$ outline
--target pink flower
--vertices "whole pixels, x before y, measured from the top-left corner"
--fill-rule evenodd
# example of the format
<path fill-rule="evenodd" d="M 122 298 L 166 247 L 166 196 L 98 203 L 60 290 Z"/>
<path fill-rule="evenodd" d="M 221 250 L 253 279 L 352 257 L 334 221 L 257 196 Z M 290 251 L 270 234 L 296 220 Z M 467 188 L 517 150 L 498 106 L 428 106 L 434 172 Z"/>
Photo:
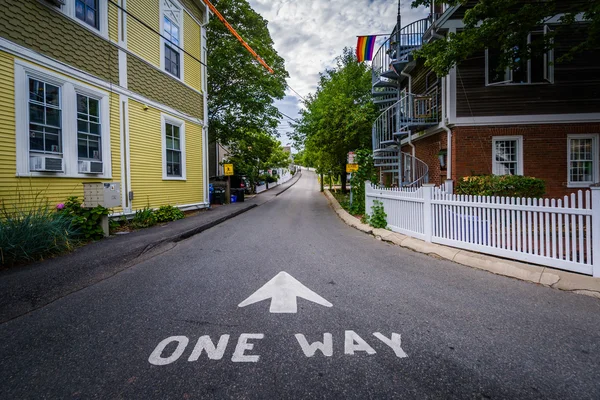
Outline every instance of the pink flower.
<path fill-rule="evenodd" d="M 59 210 L 65 209 L 63 208 L 65 207 L 64 203 L 60 203 L 56 205 L 56 209 Z"/>

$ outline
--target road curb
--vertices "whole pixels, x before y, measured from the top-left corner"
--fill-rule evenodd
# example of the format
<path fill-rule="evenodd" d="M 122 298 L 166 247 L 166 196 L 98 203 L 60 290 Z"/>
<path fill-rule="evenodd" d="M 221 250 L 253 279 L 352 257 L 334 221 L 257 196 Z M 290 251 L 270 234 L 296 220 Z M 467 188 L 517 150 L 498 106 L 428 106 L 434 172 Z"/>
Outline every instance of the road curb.
<path fill-rule="evenodd" d="M 324 193 L 334 211 L 347 224 L 365 233 L 370 234 L 379 240 L 394 244 L 417 252 L 444 259 L 466 266 L 517 279 L 553 288 L 585 295 L 600 299 L 600 279 L 545 267 L 513 261 L 423 241 L 384 229 L 375 229 L 362 223 L 356 218 L 343 209 L 328 189 Z"/>

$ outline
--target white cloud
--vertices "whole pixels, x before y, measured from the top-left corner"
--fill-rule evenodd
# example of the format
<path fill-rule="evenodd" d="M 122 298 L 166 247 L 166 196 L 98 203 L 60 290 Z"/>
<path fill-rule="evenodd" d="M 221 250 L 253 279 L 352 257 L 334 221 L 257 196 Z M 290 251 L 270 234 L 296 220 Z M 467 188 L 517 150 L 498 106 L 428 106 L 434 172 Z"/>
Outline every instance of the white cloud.
<path fill-rule="evenodd" d="M 341 54 L 344 47 L 355 47 L 358 35 L 390 33 L 396 23 L 398 5 L 395 1 L 371 0 L 249 0 L 250 5 L 269 22 L 268 26 L 276 50 L 285 59 L 286 67 L 290 75 L 287 83 L 303 96 L 315 92 L 318 83 L 319 73 L 334 65 L 335 57 Z M 276 104 L 280 111 L 294 118 L 298 117 L 300 106 L 300 100 L 294 92 L 288 90 L 286 98 Z M 410 9 L 411 0 L 404 0 L 402 4 L 402 25 L 404 26 L 427 15 L 425 8 Z M 283 119 L 279 126 L 287 126 L 287 119 Z M 282 129 L 282 133 L 291 129 Z"/>

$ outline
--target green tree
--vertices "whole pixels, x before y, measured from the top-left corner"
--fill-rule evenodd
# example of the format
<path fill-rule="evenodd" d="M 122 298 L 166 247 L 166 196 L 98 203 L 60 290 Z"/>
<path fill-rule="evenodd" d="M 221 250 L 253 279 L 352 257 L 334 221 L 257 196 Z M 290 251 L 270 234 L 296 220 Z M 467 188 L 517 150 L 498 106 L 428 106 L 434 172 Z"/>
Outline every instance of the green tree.
<path fill-rule="evenodd" d="M 251 181 L 253 185 L 258 180 L 260 172 L 272 168 L 280 168 L 287 167 L 290 162 L 288 153 L 284 152 L 281 143 L 265 132 L 257 131 L 246 131 L 241 139 L 232 143 L 229 150 L 230 154 L 227 162 L 233 164 L 236 174 L 247 176 Z"/>
<path fill-rule="evenodd" d="M 600 44 L 600 0 L 538 0 L 534 1 L 514 0 L 479 0 L 473 7 L 467 10 L 463 19 L 465 28 L 456 33 L 449 33 L 447 40 L 437 40 L 423 45 L 421 49 L 415 53 L 417 57 L 425 59 L 425 65 L 431 67 L 440 76 L 446 75 L 451 68 L 486 48 L 500 49 L 499 69 L 518 65 L 518 61 L 532 58 L 532 55 L 542 54 L 555 46 L 555 39 L 563 31 L 570 31 L 569 36 L 580 38 L 580 42 L 555 61 L 559 63 L 569 60 L 582 51 L 598 48 Z M 552 30 L 545 35 L 544 40 L 527 44 L 527 37 L 530 32 L 536 30 L 557 15 L 559 24 L 552 26 Z M 433 0 L 416 0 L 411 3 L 413 7 L 430 5 Z M 444 2 L 453 6 L 471 3 L 466 0 L 448 0 Z M 577 22 L 577 15 L 582 15 L 586 22 L 582 23 Z"/>
<path fill-rule="evenodd" d="M 209 139 L 212 143 L 216 140 L 225 145 L 244 138 L 248 132 L 265 132 L 275 137 L 280 114 L 274 104 L 275 99 L 284 98 L 286 84 L 285 79 L 289 76 L 284 66 L 284 61 L 273 48 L 273 42 L 267 28 L 267 21 L 254 11 L 246 0 L 219 0 L 212 3 L 247 42 L 274 70 L 276 74 L 271 74 L 258 64 L 247 50 L 242 46 L 216 17 L 212 17 L 207 30 L 208 84 Z"/>
<path fill-rule="evenodd" d="M 313 160 L 319 174 L 328 173 L 345 176 L 345 166 L 348 152 L 363 148 L 371 148 L 371 130 L 372 124 L 377 114 L 377 110 L 372 101 L 371 94 L 371 72 L 365 64 L 357 62 L 354 51 L 349 48 L 345 48 L 342 55 L 337 57 L 335 67 L 322 73 L 316 93 L 308 96 L 304 103 L 305 109 L 301 111 L 301 116 L 297 124 L 294 124 L 295 131 L 293 137 L 297 147 L 304 147 L 304 158 L 308 157 Z M 342 178 L 342 190 L 346 191 L 346 181 Z"/>

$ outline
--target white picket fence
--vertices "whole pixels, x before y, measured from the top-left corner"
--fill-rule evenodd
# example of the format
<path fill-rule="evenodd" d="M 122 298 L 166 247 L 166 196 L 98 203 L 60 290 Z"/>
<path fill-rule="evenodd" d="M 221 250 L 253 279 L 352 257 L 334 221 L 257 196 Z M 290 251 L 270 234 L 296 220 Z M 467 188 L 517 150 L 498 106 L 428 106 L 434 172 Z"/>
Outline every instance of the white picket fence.
<path fill-rule="evenodd" d="M 559 199 L 542 199 L 453 195 L 446 192 L 444 188 L 426 185 L 420 188 L 382 188 L 366 182 L 366 209 L 370 213 L 374 200 L 382 201 L 390 230 L 427 241 L 478 252 L 567 270 L 600 277 L 600 186 Z"/>

